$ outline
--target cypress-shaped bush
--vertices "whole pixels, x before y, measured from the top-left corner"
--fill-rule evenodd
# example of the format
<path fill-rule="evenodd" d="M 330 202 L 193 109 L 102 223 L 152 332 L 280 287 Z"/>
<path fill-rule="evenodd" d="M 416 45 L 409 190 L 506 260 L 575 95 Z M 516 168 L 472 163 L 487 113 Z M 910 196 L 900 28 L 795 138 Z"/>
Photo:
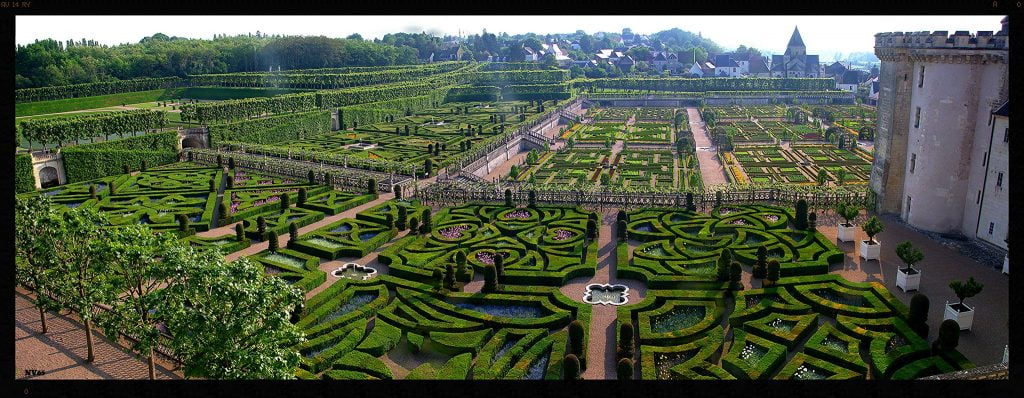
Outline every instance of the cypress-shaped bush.
<path fill-rule="evenodd" d="M 277 233 L 275 231 L 271 231 L 268 238 L 269 244 L 269 251 L 272 253 L 277 253 L 275 252 L 279 249 L 279 245 L 278 237 Z"/>

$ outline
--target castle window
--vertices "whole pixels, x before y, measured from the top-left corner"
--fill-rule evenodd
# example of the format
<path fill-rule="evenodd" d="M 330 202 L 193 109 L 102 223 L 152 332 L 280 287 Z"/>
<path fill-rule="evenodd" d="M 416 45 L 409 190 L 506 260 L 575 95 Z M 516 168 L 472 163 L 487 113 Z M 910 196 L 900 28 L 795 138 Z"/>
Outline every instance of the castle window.
<path fill-rule="evenodd" d="M 1008 136 L 1009 130 L 1007 126 L 1004 131 L 1004 136 L 1003 141 L 1004 143 L 1008 143 L 1009 134 Z"/>
<path fill-rule="evenodd" d="M 999 172 L 997 176 L 997 178 L 996 187 L 1002 188 L 1003 174 L 1002 172 Z"/>
<path fill-rule="evenodd" d="M 920 122 L 921 109 L 920 107 L 916 107 L 915 118 L 914 126 L 915 128 L 919 128 Z"/>
<path fill-rule="evenodd" d="M 981 192 L 983 191 L 979 190 L 978 189 L 976 200 L 976 204 L 980 204 Z"/>
<path fill-rule="evenodd" d="M 994 226 L 994 222 L 990 222 L 988 230 L 988 233 L 989 235 L 993 234 Z"/>
<path fill-rule="evenodd" d="M 920 68 L 919 82 L 918 86 L 919 88 L 923 87 L 923 84 L 925 69 L 926 68 L 922 65 Z"/>
<path fill-rule="evenodd" d="M 916 154 L 913 154 L 912 152 L 911 157 L 910 164 L 910 168 L 909 172 L 912 173 L 914 173 L 915 168 L 916 164 Z"/>
<path fill-rule="evenodd" d="M 985 152 L 983 155 L 983 163 L 982 165 L 983 167 L 986 166 L 988 157 L 988 152 Z"/>

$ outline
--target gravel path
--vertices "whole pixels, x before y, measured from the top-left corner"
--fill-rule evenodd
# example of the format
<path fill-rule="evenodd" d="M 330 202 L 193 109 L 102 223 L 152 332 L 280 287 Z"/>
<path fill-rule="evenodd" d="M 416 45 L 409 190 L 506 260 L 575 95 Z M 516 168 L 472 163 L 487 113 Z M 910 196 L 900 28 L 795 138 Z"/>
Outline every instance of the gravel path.
<path fill-rule="evenodd" d="M 725 176 L 725 170 L 718 158 L 703 124 L 699 111 L 695 108 L 687 108 L 690 129 L 695 139 L 696 150 L 701 172 L 701 176 L 705 187 L 710 187 L 721 184 L 729 183 Z"/>

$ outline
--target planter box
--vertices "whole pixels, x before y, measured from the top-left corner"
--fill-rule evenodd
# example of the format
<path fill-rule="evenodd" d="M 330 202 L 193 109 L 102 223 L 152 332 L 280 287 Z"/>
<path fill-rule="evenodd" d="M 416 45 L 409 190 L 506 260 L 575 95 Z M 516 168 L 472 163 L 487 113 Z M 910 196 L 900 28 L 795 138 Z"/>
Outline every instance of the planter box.
<path fill-rule="evenodd" d="M 917 290 L 918 291 L 921 277 L 921 270 L 911 269 L 916 273 L 907 273 L 905 269 L 901 268 L 898 268 L 896 282 L 898 287 L 904 291 Z"/>
<path fill-rule="evenodd" d="M 878 260 L 880 256 L 880 242 L 876 241 L 874 245 L 868 244 L 869 240 L 863 240 L 860 244 L 860 256 L 865 260 Z"/>
<path fill-rule="evenodd" d="M 960 330 L 970 330 L 973 324 L 975 310 L 965 305 L 964 306 L 969 310 L 965 311 L 957 311 L 953 306 L 959 306 L 959 303 L 948 303 L 947 301 L 944 312 L 944 320 L 949 319 L 955 320 L 960 326 Z"/>
<path fill-rule="evenodd" d="M 1003 266 L 1002 269 L 1002 273 L 1007 274 L 1008 276 L 1009 266 L 1009 262 L 1008 253 L 1004 258 Z"/>
<path fill-rule="evenodd" d="M 838 240 L 844 242 L 853 242 L 856 238 L 856 227 L 851 224 L 849 227 L 847 227 L 840 223 L 837 227 Z"/>

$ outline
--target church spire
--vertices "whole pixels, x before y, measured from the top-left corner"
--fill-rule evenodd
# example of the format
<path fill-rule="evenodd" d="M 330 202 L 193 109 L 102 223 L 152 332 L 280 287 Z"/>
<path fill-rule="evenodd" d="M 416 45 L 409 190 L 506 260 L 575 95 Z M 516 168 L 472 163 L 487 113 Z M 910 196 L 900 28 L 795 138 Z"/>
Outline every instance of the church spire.
<path fill-rule="evenodd" d="M 806 52 L 806 47 L 803 42 L 801 36 L 797 27 L 795 27 L 793 33 L 785 51 L 785 55 L 792 56 L 803 56 Z"/>

